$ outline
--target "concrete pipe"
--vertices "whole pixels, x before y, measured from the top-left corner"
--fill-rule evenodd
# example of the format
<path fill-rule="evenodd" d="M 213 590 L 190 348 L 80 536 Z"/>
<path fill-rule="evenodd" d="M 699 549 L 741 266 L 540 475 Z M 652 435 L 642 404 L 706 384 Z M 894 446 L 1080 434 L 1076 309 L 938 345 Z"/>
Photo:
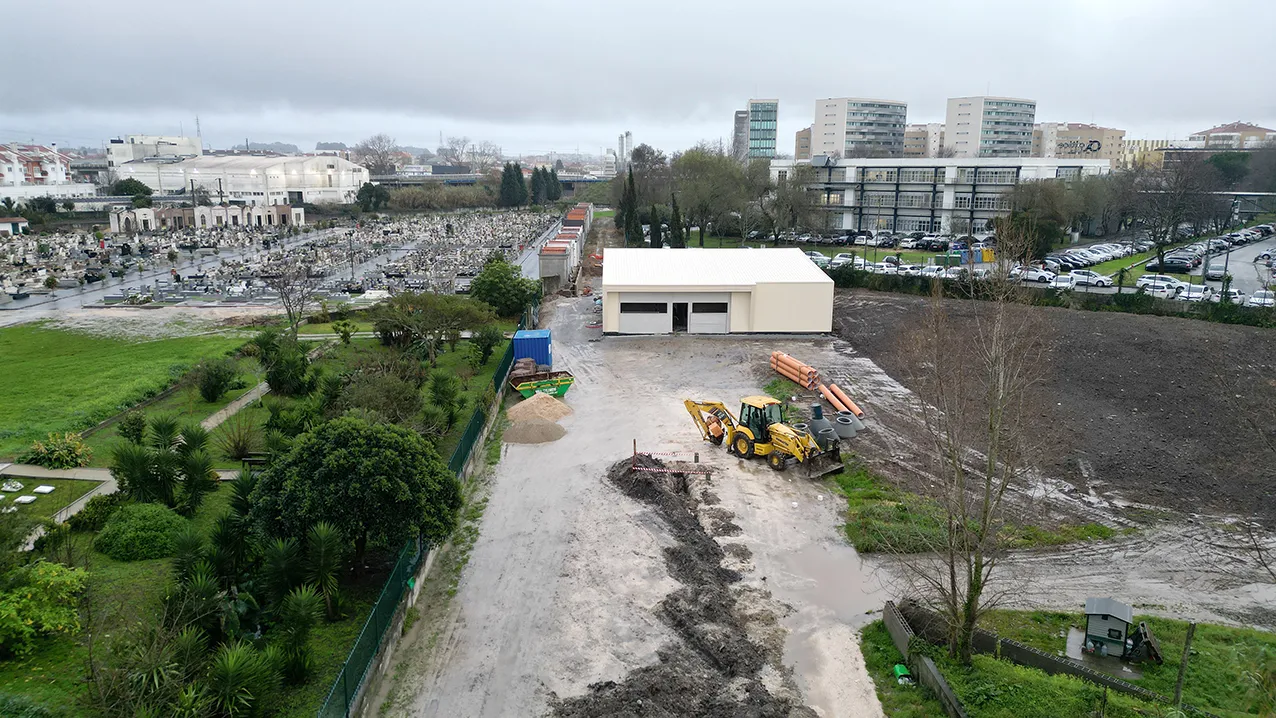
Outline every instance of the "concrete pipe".
<path fill-rule="evenodd" d="M 865 430 L 866 426 L 852 411 L 838 412 L 838 418 L 848 418 L 857 432 Z"/>
<path fill-rule="evenodd" d="M 840 439 L 847 439 L 854 438 L 857 433 L 852 419 L 845 416 L 838 415 L 835 420 L 834 426 L 837 434 Z"/>
<path fill-rule="evenodd" d="M 839 438 L 835 428 L 830 426 L 819 431 L 816 437 L 817 444 L 824 450 L 828 450 Z"/>

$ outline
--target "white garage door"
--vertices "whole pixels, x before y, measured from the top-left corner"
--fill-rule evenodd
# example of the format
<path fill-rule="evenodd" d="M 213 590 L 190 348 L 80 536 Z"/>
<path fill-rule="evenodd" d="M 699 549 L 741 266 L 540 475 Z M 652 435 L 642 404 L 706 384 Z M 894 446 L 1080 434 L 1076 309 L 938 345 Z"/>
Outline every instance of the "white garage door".
<path fill-rule="evenodd" d="M 729 329 L 729 301 L 695 301 L 690 304 L 690 311 L 687 331 L 694 334 L 727 333 Z"/>
<path fill-rule="evenodd" d="M 623 334 L 666 334 L 672 332 L 672 317 L 670 303 L 664 300 L 655 300 L 636 297 L 626 294 L 621 294 L 619 313 L 619 332 Z"/>
<path fill-rule="evenodd" d="M 729 309 L 730 295 L 726 293 L 650 292 L 628 292 L 619 294 L 619 332 L 623 334 L 714 333 L 727 333 L 729 328 Z"/>

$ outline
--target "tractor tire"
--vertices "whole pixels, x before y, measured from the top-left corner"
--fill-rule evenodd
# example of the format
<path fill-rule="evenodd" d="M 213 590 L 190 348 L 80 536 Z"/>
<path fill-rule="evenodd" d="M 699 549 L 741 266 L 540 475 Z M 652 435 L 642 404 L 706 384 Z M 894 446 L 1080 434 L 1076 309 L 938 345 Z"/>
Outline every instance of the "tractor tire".
<path fill-rule="evenodd" d="M 754 457 L 754 445 L 753 441 L 743 434 L 737 434 L 733 442 L 734 453 L 741 458 L 748 459 Z"/>
<path fill-rule="evenodd" d="M 774 471 L 784 471 L 787 467 L 787 455 L 777 451 L 774 451 L 767 456 L 767 463 Z"/>

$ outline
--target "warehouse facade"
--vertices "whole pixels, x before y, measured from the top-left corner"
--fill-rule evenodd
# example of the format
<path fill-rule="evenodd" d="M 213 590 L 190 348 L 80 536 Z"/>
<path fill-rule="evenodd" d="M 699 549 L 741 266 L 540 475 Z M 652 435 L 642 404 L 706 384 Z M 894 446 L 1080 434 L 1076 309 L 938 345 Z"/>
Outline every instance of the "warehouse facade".
<path fill-rule="evenodd" d="M 629 334 L 824 333 L 831 332 L 834 282 L 799 249 L 696 249 L 609 248 L 604 252 L 602 290 L 604 334 Z"/>

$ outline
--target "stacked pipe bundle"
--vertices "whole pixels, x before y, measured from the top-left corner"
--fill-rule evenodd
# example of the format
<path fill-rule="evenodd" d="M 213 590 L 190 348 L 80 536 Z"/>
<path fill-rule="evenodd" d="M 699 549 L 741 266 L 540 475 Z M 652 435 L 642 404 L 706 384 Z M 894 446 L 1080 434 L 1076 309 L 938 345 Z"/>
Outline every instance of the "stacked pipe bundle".
<path fill-rule="evenodd" d="M 815 390 L 819 385 L 818 371 L 782 352 L 774 351 L 771 355 L 770 362 L 771 368 L 781 375 L 808 390 Z"/>

